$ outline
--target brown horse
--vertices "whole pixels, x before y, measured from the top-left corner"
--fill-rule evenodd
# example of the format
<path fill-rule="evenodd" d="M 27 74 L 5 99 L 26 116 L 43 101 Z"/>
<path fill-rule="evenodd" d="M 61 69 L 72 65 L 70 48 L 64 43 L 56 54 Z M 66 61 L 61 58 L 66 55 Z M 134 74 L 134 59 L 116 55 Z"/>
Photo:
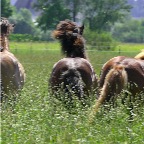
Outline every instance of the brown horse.
<path fill-rule="evenodd" d="M 15 93 L 22 88 L 24 83 L 25 77 L 24 69 L 20 62 L 18 60 L 9 50 L 9 48 L 8 37 L 14 26 L 14 25 L 9 23 L 9 22 L 5 17 L 4 19 L 2 16 L 0 25 L 1 27 L 1 47 L 0 56 L 1 74 L 1 79 L 0 77 L 1 85 L 1 101 L 2 99 L 2 98 L 14 93 Z"/>
<path fill-rule="evenodd" d="M 105 102 L 113 102 L 113 105 L 117 96 L 121 93 L 123 89 L 126 89 L 130 93 L 126 95 L 130 95 L 130 102 L 133 98 L 133 100 L 142 92 L 144 92 L 144 60 L 126 57 L 124 56 L 118 56 L 111 59 L 104 64 L 102 68 L 101 73 L 99 84 L 99 86 L 101 89 L 101 91 L 98 99 L 96 102 L 90 115 L 91 118 L 95 115 L 102 103 L 103 104 Z"/>
<path fill-rule="evenodd" d="M 84 26 L 79 27 L 77 24 L 71 21 L 67 20 L 63 21 L 61 21 L 58 25 L 56 30 L 53 33 L 54 37 L 59 40 L 60 40 L 62 53 L 63 52 L 66 56 L 67 57 L 60 60 L 54 65 L 50 78 L 50 86 L 54 95 L 57 95 L 58 91 L 58 90 L 62 90 L 64 93 L 64 95 L 68 95 L 68 98 L 70 102 L 72 101 L 73 97 L 73 95 L 75 95 L 80 99 L 88 97 L 92 91 L 92 88 L 96 89 L 97 85 L 97 80 L 96 75 L 92 66 L 88 60 L 87 55 L 86 57 L 85 46 L 84 48 L 85 43 L 84 39 L 82 36 Z M 56 98 L 60 99 L 58 96 Z"/>

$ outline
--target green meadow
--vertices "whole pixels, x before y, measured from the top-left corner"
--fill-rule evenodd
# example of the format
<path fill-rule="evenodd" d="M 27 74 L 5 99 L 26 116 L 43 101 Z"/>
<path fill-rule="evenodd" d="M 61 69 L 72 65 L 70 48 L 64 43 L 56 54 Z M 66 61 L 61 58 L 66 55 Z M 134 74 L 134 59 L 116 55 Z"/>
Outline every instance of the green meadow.
<path fill-rule="evenodd" d="M 127 105 L 122 105 L 120 101 L 123 94 L 118 98 L 118 106 L 115 108 L 113 108 L 109 111 L 105 111 L 103 107 L 101 107 L 98 113 L 95 117 L 93 123 L 89 123 L 88 117 L 91 110 L 91 107 L 87 106 L 82 108 L 76 99 L 76 107 L 72 109 L 73 113 L 72 114 L 65 108 L 61 102 L 56 99 L 50 93 L 48 89 L 48 83 L 51 71 L 54 64 L 59 60 L 64 57 L 61 52 L 59 43 L 55 42 L 48 43 L 36 42 L 29 42 L 21 43 L 11 42 L 10 45 L 11 53 L 12 51 L 25 68 L 26 77 L 26 81 L 24 86 L 21 92 L 17 96 L 10 95 L 9 100 L 2 104 L 1 109 L 1 144 L 144 144 L 144 107 L 135 105 L 133 113 L 133 117 L 132 121 L 129 120 L 129 116 L 128 111 L 129 109 Z M 133 57 L 140 52 L 141 49 L 144 49 L 144 44 L 120 44 L 116 46 L 115 51 L 99 51 L 91 49 L 87 49 L 88 57 L 94 68 L 98 77 L 102 66 L 106 61 L 115 56 L 121 55 Z M 95 102 L 96 96 L 91 96 L 93 97 L 90 101 L 90 106 L 92 106 Z M 14 97 L 17 99 L 14 102 Z M 144 96 L 144 94 L 140 95 Z"/>

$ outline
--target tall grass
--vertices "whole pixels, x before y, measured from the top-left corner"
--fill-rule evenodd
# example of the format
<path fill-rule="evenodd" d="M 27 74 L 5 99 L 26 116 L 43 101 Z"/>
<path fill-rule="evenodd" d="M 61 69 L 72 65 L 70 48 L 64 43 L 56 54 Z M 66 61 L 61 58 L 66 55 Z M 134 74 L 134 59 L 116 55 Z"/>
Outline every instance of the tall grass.
<path fill-rule="evenodd" d="M 26 74 L 26 82 L 23 89 L 20 94 L 18 94 L 15 103 L 13 100 L 13 95 L 9 96 L 9 100 L 2 104 L 1 111 L 1 143 L 4 144 L 107 144 L 122 144 L 140 144 L 144 143 L 144 139 L 143 135 L 144 131 L 144 107 L 139 107 L 135 106 L 134 115 L 133 113 L 134 118 L 132 122 L 129 121 L 128 109 L 127 105 L 122 105 L 119 101 L 118 108 L 113 108 L 107 113 L 102 107 L 94 119 L 94 123 L 90 124 L 88 120 L 88 115 L 91 109 L 90 107 L 81 108 L 78 101 L 76 107 L 72 110 L 76 113 L 70 114 L 68 110 L 64 107 L 62 103 L 57 100 L 49 93 L 48 86 L 48 82 L 51 71 L 54 63 L 63 57 L 59 51 L 45 50 L 38 50 L 40 51 L 34 49 L 30 50 L 27 48 L 27 44 L 21 49 L 15 50 L 13 46 L 11 50 L 16 56 L 24 66 Z M 120 53 L 112 52 L 88 51 L 88 55 L 91 62 L 98 76 L 103 63 L 109 59 L 119 54 Z M 133 56 L 137 53 L 131 52 L 127 53 L 121 53 L 121 55 Z M 91 100 L 91 105 L 93 105 L 95 101 Z"/>

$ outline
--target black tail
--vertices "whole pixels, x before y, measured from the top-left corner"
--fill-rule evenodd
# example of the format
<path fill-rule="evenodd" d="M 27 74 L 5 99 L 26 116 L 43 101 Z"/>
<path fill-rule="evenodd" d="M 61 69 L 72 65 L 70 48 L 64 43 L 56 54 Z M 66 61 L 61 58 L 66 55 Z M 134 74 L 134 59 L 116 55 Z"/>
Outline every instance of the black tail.
<path fill-rule="evenodd" d="M 74 96 L 76 96 L 79 98 L 77 99 L 82 99 L 84 95 L 84 93 L 83 86 L 84 88 L 83 82 L 81 76 L 81 74 L 79 73 L 80 72 L 74 69 L 70 69 L 68 70 L 62 74 L 61 78 L 63 82 L 62 87 L 63 88 L 65 93 L 68 97 L 69 100 L 72 101 Z"/>

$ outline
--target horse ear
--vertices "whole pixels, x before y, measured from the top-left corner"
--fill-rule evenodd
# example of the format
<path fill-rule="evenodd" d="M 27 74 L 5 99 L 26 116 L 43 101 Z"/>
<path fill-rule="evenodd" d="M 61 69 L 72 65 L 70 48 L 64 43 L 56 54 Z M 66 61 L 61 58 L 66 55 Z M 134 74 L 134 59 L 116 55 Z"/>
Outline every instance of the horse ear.
<path fill-rule="evenodd" d="M 15 26 L 15 24 L 12 24 L 13 29 Z"/>
<path fill-rule="evenodd" d="M 80 33 L 82 36 L 84 28 L 84 23 L 80 28 Z"/>

